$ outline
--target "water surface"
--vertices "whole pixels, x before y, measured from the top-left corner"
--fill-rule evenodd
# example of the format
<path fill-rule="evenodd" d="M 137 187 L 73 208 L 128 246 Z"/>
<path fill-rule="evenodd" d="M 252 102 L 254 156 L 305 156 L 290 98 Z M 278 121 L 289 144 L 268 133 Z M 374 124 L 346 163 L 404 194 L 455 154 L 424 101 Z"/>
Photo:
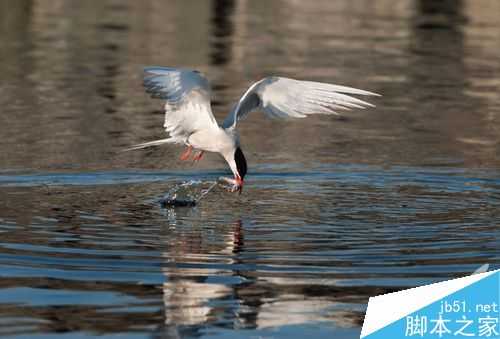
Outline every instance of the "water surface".
<path fill-rule="evenodd" d="M 23 1 L 0 1 L 0 141 L 0 335 L 31 338 L 115 336 L 134 338 L 202 337 L 206 338 L 287 337 L 358 338 L 368 297 L 465 275 L 487 262 L 493 269 L 500 266 L 500 70 L 498 62 L 498 1 L 317 1 L 313 2 L 205 1 Z M 240 125 L 243 150 L 251 166 L 241 197 L 216 187 L 193 208 L 162 208 L 158 200 L 181 183 L 196 179 L 193 191 L 229 173 L 222 159 L 209 154 L 197 165 L 179 161 L 180 147 L 163 147 L 133 152 L 119 152 L 132 144 L 164 137 L 161 104 L 143 93 L 141 69 L 147 65 L 181 66 L 201 69 L 213 83 L 215 116 L 221 121 L 234 102 L 252 82 L 270 74 L 349 85 L 381 93 L 383 97 L 372 99 L 378 108 L 337 117 L 316 117 L 288 122 L 269 120 L 256 112 Z"/>

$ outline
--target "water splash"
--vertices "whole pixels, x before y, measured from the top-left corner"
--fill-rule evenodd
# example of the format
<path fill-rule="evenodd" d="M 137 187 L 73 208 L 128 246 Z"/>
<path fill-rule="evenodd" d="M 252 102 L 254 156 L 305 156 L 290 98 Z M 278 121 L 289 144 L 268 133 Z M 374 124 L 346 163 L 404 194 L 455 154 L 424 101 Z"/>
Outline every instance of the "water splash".
<path fill-rule="evenodd" d="M 190 180 L 174 186 L 164 197 L 160 199 L 160 202 L 163 207 L 193 207 L 211 191 L 217 186 L 218 182 L 214 181 Z"/>

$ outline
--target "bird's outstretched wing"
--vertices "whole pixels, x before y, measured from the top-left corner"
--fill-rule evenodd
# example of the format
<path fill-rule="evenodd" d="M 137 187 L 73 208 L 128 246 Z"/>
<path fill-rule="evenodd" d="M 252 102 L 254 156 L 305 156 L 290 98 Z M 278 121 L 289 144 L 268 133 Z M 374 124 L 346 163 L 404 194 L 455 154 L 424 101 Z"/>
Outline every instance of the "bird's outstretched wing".
<path fill-rule="evenodd" d="M 280 77 L 267 77 L 253 84 L 243 95 L 224 121 L 223 128 L 234 128 L 239 121 L 248 115 L 251 111 L 260 109 L 270 117 L 289 118 L 303 118 L 311 114 L 338 114 L 338 111 L 354 108 L 362 108 L 373 107 L 374 105 L 346 94 L 379 96 L 378 94 L 362 90 L 349 87 L 317 82 L 307 81 L 302 81 Z"/>
<path fill-rule="evenodd" d="M 165 143 L 184 143 L 191 134 L 197 131 L 218 127 L 216 120 L 212 114 L 210 100 L 210 87 L 208 81 L 200 72 L 192 70 L 153 66 L 145 68 L 144 84 L 146 91 L 154 98 L 164 99 L 166 101 L 165 106 L 165 118 L 164 127 L 171 137 L 169 138 L 137 145 L 130 149 L 142 148 Z"/>

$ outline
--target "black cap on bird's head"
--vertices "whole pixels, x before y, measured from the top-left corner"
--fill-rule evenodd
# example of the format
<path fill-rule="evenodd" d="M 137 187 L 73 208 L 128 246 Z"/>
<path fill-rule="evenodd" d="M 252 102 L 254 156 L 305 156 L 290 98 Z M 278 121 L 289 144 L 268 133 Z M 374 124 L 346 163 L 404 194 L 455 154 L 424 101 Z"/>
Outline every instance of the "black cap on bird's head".
<path fill-rule="evenodd" d="M 239 147 L 237 147 L 234 154 L 234 158 L 236 165 L 237 175 L 235 175 L 236 179 L 235 177 L 237 187 L 237 191 L 241 194 L 243 186 L 243 181 L 245 176 L 247 172 L 247 165 L 245 157 L 243 153 Z"/>
<path fill-rule="evenodd" d="M 234 156 L 238 174 L 241 180 L 243 180 L 247 172 L 247 163 L 244 155 L 242 151 L 241 152 L 241 148 L 237 147 Z"/>

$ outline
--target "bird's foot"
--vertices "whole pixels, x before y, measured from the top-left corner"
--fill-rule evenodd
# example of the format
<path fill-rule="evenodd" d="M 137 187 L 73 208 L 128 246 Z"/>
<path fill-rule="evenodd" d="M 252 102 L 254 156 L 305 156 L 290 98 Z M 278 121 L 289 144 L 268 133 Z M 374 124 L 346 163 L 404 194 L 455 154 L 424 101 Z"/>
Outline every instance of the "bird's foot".
<path fill-rule="evenodd" d="M 194 156 L 193 161 L 193 162 L 197 162 L 201 160 L 204 154 L 204 151 L 200 151 Z"/>
<path fill-rule="evenodd" d="M 189 155 L 190 156 L 193 149 L 193 147 L 192 146 L 188 146 L 185 151 L 181 154 L 180 159 L 181 161 L 185 161 L 189 159 Z"/>

